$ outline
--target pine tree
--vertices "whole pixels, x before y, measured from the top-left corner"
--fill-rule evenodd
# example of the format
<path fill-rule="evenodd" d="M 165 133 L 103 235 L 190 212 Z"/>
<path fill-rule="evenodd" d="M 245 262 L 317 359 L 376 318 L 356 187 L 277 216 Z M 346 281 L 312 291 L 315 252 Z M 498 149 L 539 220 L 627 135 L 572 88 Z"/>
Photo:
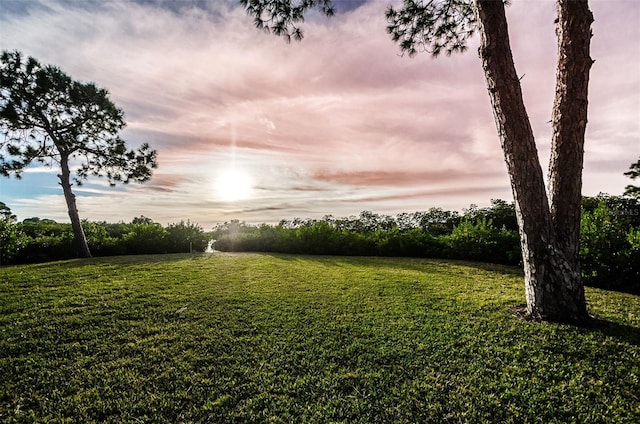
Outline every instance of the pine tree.
<path fill-rule="evenodd" d="M 3 138 L 0 142 L 0 175 L 20 177 L 21 172 L 34 161 L 46 166 L 60 167 L 58 178 L 64 194 L 79 254 L 82 258 L 91 256 L 81 223 L 72 187 L 71 166 L 78 164 L 73 180 L 78 186 L 90 176 L 106 176 L 111 185 L 133 181 L 141 183 L 149 180 L 156 165 L 156 153 L 146 143 L 136 150 L 128 150 L 125 141 L 117 135 L 125 125 L 123 112 L 108 98 L 108 91 L 93 84 L 75 81 L 57 67 L 43 66 L 33 57 L 23 59 L 21 52 L 5 52 L 0 57 L 0 126 Z"/>
<path fill-rule="evenodd" d="M 515 202 L 523 256 L 527 313 L 532 319 L 556 321 L 583 321 L 588 319 L 578 256 L 583 155 L 586 123 L 589 73 L 592 62 L 589 53 L 593 17 L 586 0 L 557 0 L 557 24 L 558 54 L 555 101 L 553 111 L 553 134 L 549 172 L 550 188 L 546 189 L 532 129 L 523 100 L 519 77 L 516 72 L 511 50 L 504 2 L 499 0 L 404 0 L 400 8 L 389 7 L 386 13 L 388 24 L 387 31 L 403 52 L 411 56 L 423 51 L 435 56 L 465 51 L 468 39 L 477 31 L 482 40 L 479 52 Z M 308 10 L 316 8 L 330 17 L 334 11 L 330 0 L 240 0 L 257 26 L 288 39 L 302 39 L 303 33 L 299 26 Z"/>

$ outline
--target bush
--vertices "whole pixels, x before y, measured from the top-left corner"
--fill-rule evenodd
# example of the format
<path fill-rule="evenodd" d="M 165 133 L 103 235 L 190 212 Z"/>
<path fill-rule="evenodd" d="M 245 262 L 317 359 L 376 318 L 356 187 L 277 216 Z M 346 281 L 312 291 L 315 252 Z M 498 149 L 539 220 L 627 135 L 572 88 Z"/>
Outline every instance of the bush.
<path fill-rule="evenodd" d="M 459 225 L 455 227 L 450 235 L 441 237 L 448 249 L 447 253 L 450 257 L 460 259 L 470 259 L 480 261 L 516 265 L 519 261 L 521 256 L 519 239 L 518 234 L 503 227 L 498 229 L 493 226 L 491 220 L 484 217 L 474 224 L 466 220 L 462 221 Z"/>
<path fill-rule="evenodd" d="M 127 254 L 139 254 L 162 253 L 166 253 L 165 244 L 165 239 L 167 235 L 167 231 L 159 224 L 155 223 L 149 224 L 137 224 L 130 224 L 128 233 L 124 235 L 122 241 L 125 246 Z"/>
<path fill-rule="evenodd" d="M 198 224 L 182 221 L 178 224 L 172 224 L 165 228 L 147 218 L 141 217 L 130 223 L 109 224 L 104 222 L 95 222 L 83 221 L 82 223 L 89 246 L 93 256 L 101 256 L 179 252 L 189 252 L 190 245 L 194 251 L 206 251 L 210 238 Z M 30 218 L 20 223 L 0 222 L 0 260 L 4 263 L 27 263 L 66 259 L 77 257 L 77 251 L 71 225 L 37 218 Z"/>
<path fill-rule="evenodd" d="M 120 239 L 110 235 L 106 223 L 103 222 L 99 223 L 84 221 L 82 223 L 91 253 L 95 256 L 108 256 L 122 254 L 126 253 L 120 243 Z"/>
<path fill-rule="evenodd" d="M 590 200 L 583 211 L 581 225 L 580 259 L 582 267 L 582 273 L 586 284 L 593 286 L 609 289 L 623 290 L 640 293 L 640 221 L 640 206 L 635 200 L 601 195 L 594 199 L 597 204 Z"/>
<path fill-rule="evenodd" d="M 23 248 L 16 252 L 12 262 L 19 263 L 31 263 L 67 259 L 72 258 L 77 256 L 77 249 L 75 245 L 71 225 L 69 224 L 60 224 L 51 220 L 35 218 L 25 219 L 22 223 L 17 224 L 25 236 L 26 240 Z"/>
<path fill-rule="evenodd" d="M 194 223 L 181 221 L 179 224 L 170 224 L 166 229 L 166 251 L 173 253 L 188 252 L 192 251 L 203 252 L 207 249 L 210 239 L 199 225 Z"/>
<path fill-rule="evenodd" d="M 425 212 L 401 213 L 395 218 L 366 211 L 357 216 L 336 219 L 329 215 L 320 220 L 298 218 L 275 225 L 264 224 L 256 226 L 235 220 L 217 226 L 211 234 L 204 233 L 200 226 L 189 221 L 169 225 L 165 228 L 142 215 L 129 223 L 82 222 L 91 250 L 94 256 L 154 253 L 204 251 L 210 239 L 216 238 L 216 249 L 226 251 L 257 251 L 304 254 L 404 256 L 461 259 L 516 265 L 521 259 L 514 204 L 493 199 L 489 208 L 478 208 L 472 205 L 463 215 L 433 207 Z M 585 283 L 592 286 L 640 293 L 640 204 L 638 199 L 616 196 L 583 197 L 581 227 L 580 258 Z M 0 257 L 1 262 L 32 262 L 70 258 L 76 256 L 71 225 L 35 218 L 28 219 L 20 223 L 13 223 L 9 213 L 0 224 L 1 236 Z"/>
<path fill-rule="evenodd" d="M 0 220 L 0 265 L 10 263 L 17 254 L 19 254 L 28 242 L 28 238 L 21 229 L 11 217 L 2 217 Z"/>

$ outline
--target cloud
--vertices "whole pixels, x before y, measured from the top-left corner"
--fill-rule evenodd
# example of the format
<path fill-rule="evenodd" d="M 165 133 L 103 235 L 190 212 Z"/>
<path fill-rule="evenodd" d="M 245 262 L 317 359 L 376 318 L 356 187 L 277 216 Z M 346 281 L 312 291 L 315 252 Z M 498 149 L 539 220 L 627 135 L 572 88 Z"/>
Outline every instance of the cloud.
<path fill-rule="evenodd" d="M 497 176 L 488 172 L 455 172 L 451 170 L 437 171 L 421 171 L 417 172 L 395 171 L 385 171 L 371 170 L 369 171 L 343 172 L 333 172 L 321 171 L 313 176 L 316 180 L 341 184 L 359 186 L 376 186 L 399 187 L 412 186 L 414 187 L 425 186 L 447 182 L 447 183 L 463 181 L 476 180 L 490 176 Z"/>
<path fill-rule="evenodd" d="M 485 187 L 471 186 L 472 187 L 454 188 L 450 188 L 442 190 L 437 190 L 421 191 L 410 193 L 404 193 L 388 195 L 364 197 L 350 200 L 350 201 L 363 203 L 396 201 L 400 200 L 405 201 L 409 199 L 424 199 L 432 197 L 438 198 L 455 196 L 453 197 L 463 197 L 476 196 L 480 193 L 487 195 L 487 194 L 504 192 L 505 186 L 489 186 Z"/>
<path fill-rule="evenodd" d="M 60 172 L 56 169 L 51 167 L 45 166 L 32 166 L 24 169 L 23 172 L 29 174 L 56 174 Z"/>
<path fill-rule="evenodd" d="M 54 63 L 77 79 L 90 80 L 109 89 L 114 102 L 123 108 L 128 124 L 123 136 L 134 145 L 147 141 L 159 152 L 159 167 L 149 184 L 123 187 L 120 192 L 78 198 L 84 216 L 126 219 L 143 214 L 162 221 L 189 218 L 206 223 L 233 218 L 272 221 L 298 214 L 320 215 L 357 213 L 359 208 L 399 211 L 438 206 L 456 208 L 511 194 L 480 63 L 475 52 L 478 40 L 472 39 L 468 53 L 435 60 L 425 55 L 404 58 L 385 32 L 385 2 L 340 2 L 338 14 L 330 19 L 314 15 L 304 23 L 305 40 L 291 44 L 255 29 L 248 15 L 233 2 L 142 0 L 137 1 L 75 2 L 49 0 L 29 3 L 29 7 L 2 9 L 2 49 L 18 49 L 47 63 Z M 592 71 L 585 165 L 585 192 L 621 192 L 625 184 L 622 174 L 637 153 L 640 131 L 640 52 L 638 48 L 640 8 L 635 1 L 616 1 L 612 8 L 608 2 L 591 2 L 595 17 L 592 56 L 597 60 Z M 508 9 L 514 54 L 544 170 L 548 160 L 555 75 L 554 2 L 513 3 Z M 240 205 L 218 203 L 214 189 L 218 170 L 233 163 L 244 168 L 256 182 L 254 199 Z M 120 210 L 105 212 L 114 203 Z"/>

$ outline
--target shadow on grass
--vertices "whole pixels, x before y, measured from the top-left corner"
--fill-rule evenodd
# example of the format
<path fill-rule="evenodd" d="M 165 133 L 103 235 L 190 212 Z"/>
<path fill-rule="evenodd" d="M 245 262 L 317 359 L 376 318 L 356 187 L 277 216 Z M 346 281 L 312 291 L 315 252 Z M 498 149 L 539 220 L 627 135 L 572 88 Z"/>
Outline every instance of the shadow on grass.
<path fill-rule="evenodd" d="M 320 262 L 324 264 L 336 266 L 343 266 L 346 264 L 356 265 L 366 267 L 379 267 L 383 265 L 387 267 L 420 271 L 435 271 L 440 270 L 450 272 L 452 265 L 485 271 L 494 272 L 514 276 L 523 276 L 522 270 L 518 267 L 498 264 L 468 261 L 453 259 L 427 258 L 400 257 L 386 256 L 345 256 L 323 255 L 291 254 L 266 252 L 260 254 L 281 260 L 288 261 L 298 261 L 302 260 L 316 262 Z"/>
<path fill-rule="evenodd" d="M 538 321 L 534 319 L 529 318 L 526 313 L 526 305 L 519 305 L 514 307 L 510 308 L 510 312 L 517 318 L 523 321 L 538 323 L 541 325 L 569 325 L 584 333 L 595 333 L 600 334 L 608 338 L 613 338 L 631 345 L 640 346 L 640 328 L 611 321 L 597 316 L 591 315 L 589 320 L 582 322 L 574 323 L 558 323 L 542 321 Z"/>
<path fill-rule="evenodd" d="M 630 326 L 613 322 L 605 319 L 594 317 L 591 322 L 578 326 L 579 328 L 584 329 L 584 331 L 600 333 L 608 337 L 615 338 L 635 346 L 640 346 L 640 328 Z"/>
<path fill-rule="evenodd" d="M 594 284 L 585 283 L 585 286 L 602 290 L 610 292 L 619 293 L 623 293 L 633 295 L 640 297 L 640 284 L 636 283 L 633 285 L 626 286 L 608 287 L 604 287 Z"/>
<path fill-rule="evenodd" d="M 142 263 L 152 265 L 170 262 L 174 262 L 192 259 L 208 258 L 213 255 L 210 253 L 204 253 L 198 252 L 196 253 L 179 253 L 157 254 L 126 255 L 114 256 L 97 256 L 89 258 L 81 258 L 51 261 L 27 264 L 20 264 L 10 265 L 2 268 L 19 267 L 28 267 L 31 269 L 37 269 L 44 268 L 49 269 L 53 267 L 61 269 L 73 269 L 93 265 L 106 267 L 111 266 L 127 267 L 128 266 L 138 266 Z"/>

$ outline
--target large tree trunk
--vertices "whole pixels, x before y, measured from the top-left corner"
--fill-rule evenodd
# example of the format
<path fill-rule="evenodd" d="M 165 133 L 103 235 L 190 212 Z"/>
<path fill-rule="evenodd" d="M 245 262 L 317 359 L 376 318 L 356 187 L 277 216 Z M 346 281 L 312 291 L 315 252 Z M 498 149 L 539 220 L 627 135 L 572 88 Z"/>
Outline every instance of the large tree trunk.
<path fill-rule="evenodd" d="M 553 321 L 579 321 L 587 318 L 586 306 L 579 273 L 576 269 L 577 259 L 567 258 L 563 249 L 558 248 L 553 222 L 533 134 L 523 101 L 520 83 L 512 57 L 503 2 L 494 0 L 474 0 L 481 38 L 480 54 L 499 135 L 506 162 L 515 201 L 520 234 L 525 276 L 525 289 L 527 304 L 527 312 L 532 318 Z M 567 172 L 576 172 L 574 167 Z M 559 168 L 560 173 L 568 171 Z"/>
<path fill-rule="evenodd" d="M 557 7 L 558 17 L 556 31 L 558 39 L 558 62 L 556 80 L 556 89 L 553 113 L 553 133 L 549 171 L 549 193 L 551 197 L 551 214 L 558 245 L 576 272 L 576 278 L 580 279 L 579 251 L 582 173 L 584 150 L 584 141 L 587 117 L 589 71 L 593 62 L 589 55 L 591 34 L 590 25 L 594 21 L 586 0 L 558 0 Z M 576 290 L 583 291 L 581 284 L 576 283 Z"/>
<path fill-rule="evenodd" d="M 82 227 L 76 204 L 75 196 L 71 190 L 70 175 L 70 170 L 68 164 L 68 155 L 62 153 L 60 162 L 62 172 L 59 177 L 67 205 L 76 244 L 79 256 L 83 258 L 91 257 L 91 255 L 83 228 Z"/>

